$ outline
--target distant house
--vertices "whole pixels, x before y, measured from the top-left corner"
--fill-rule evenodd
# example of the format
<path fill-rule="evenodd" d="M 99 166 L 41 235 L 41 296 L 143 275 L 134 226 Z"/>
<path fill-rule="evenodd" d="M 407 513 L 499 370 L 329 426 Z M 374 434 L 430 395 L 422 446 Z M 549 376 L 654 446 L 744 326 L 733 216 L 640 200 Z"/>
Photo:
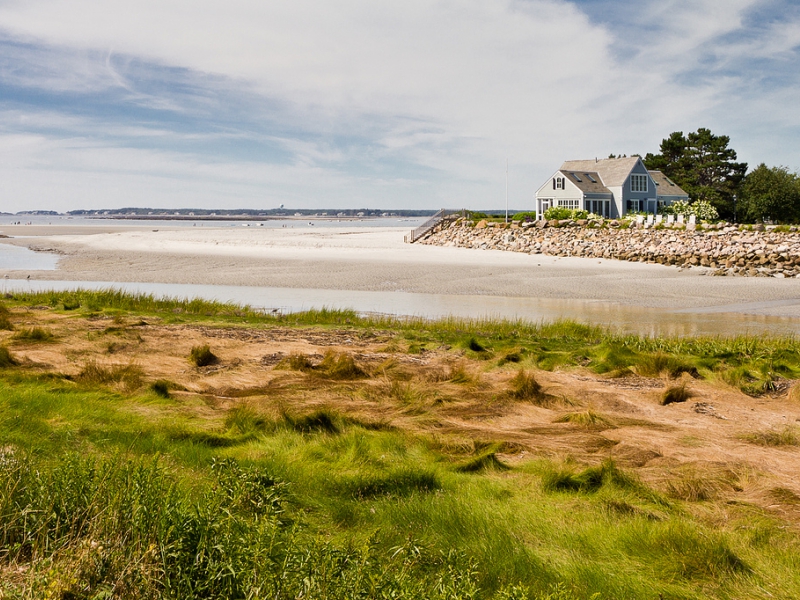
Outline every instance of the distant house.
<path fill-rule="evenodd" d="M 660 171 L 648 171 L 639 157 L 617 158 L 570 161 L 564 162 L 559 170 L 536 191 L 536 209 L 540 219 L 548 208 L 555 207 L 584 210 L 608 218 L 619 218 L 629 212 L 642 212 L 657 213 L 659 208 L 679 200 L 689 200 L 688 195 Z"/>

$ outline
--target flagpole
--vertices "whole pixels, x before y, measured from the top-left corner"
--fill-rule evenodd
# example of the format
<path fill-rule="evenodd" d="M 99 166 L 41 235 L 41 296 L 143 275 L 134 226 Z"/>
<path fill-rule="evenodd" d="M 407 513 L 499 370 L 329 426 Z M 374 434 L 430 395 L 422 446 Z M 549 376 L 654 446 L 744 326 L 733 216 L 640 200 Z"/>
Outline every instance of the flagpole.
<path fill-rule="evenodd" d="M 506 186 L 505 209 L 505 222 L 507 225 L 508 221 L 508 159 L 507 157 L 506 172 Z"/>

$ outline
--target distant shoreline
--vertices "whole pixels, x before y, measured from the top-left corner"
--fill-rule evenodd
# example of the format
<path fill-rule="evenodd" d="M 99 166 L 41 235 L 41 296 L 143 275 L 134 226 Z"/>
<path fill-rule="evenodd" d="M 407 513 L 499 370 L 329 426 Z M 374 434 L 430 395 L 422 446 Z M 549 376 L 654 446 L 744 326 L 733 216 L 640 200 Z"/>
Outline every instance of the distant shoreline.
<path fill-rule="evenodd" d="M 81 217 L 90 220 L 117 220 L 140 221 L 273 221 L 277 220 L 298 221 L 306 221 L 310 220 L 323 221 L 370 221 L 396 217 L 372 216 L 347 216 L 293 215 L 213 215 L 118 215 L 89 215 Z M 396 218 L 411 218 L 405 216 Z"/>

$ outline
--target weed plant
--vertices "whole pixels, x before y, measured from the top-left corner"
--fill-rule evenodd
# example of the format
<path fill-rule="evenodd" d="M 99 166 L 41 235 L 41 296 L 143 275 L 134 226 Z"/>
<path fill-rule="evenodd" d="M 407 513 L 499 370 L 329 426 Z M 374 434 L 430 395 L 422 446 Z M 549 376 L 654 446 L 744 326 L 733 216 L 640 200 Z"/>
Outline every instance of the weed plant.
<path fill-rule="evenodd" d="M 150 385 L 150 389 L 159 397 L 167 399 L 171 397 L 170 391 L 173 386 L 171 382 L 162 379 L 154 382 Z"/>
<path fill-rule="evenodd" d="M 606 417 L 590 409 L 585 411 L 568 413 L 557 418 L 555 422 L 560 423 L 568 423 L 590 429 L 607 429 L 615 427 L 614 423 Z"/>
<path fill-rule="evenodd" d="M 15 359 L 6 346 L 0 346 L 0 368 L 7 368 L 16 366 L 19 362 Z"/>
<path fill-rule="evenodd" d="M 0 303 L 0 330 L 4 330 L 13 331 L 14 327 L 10 319 L 10 312 L 6 306 L 2 303 Z"/>
<path fill-rule="evenodd" d="M 127 390 L 134 390 L 141 387 L 144 374 L 140 366 L 133 364 L 104 366 L 94 361 L 88 361 L 74 379 L 80 383 L 88 386 L 99 385 L 120 384 Z"/>
<path fill-rule="evenodd" d="M 786 427 L 779 431 L 772 430 L 747 434 L 743 436 L 744 440 L 757 445 L 772 447 L 793 446 L 800 446 L 800 437 L 796 428 L 790 427 Z"/>
<path fill-rule="evenodd" d="M 542 479 L 543 490 L 551 492 L 597 492 L 602 486 L 613 486 L 621 488 L 639 488 L 638 484 L 628 475 L 623 472 L 610 460 L 606 460 L 601 465 L 594 467 L 589 467 L 579 472 L 569 466 L 546 471 Z"/>
<path fill-rule="evenodd" d="M 339 353 L 332 351 L 328 351 L 323 358 L 317 372 L 330 379 L 345 380 L 359 379 L 369 377 L 369 374 L 356 363 L 352 355 L 348 353 Z"/>
<path fill-rule="evenodd" d="M 516 400 L 531 401 L 535 403 L 539 403 L 545 400 L 546 396 L 541 385 L 535 378 L 533 374 L 521 369 L 517 373 L 511 380 L 508 396 Z"/>
<path fill-rule="evenodd" d="M 42 327 L 35 326 L 33 327 L 20 329 L 12 336 L 12 340 L 19 342 L 26 343 L 49 342 L 54 340 L 54 336 L 52 332 Z"/>
<path fill-rule="evenodd" d="M 219 360 L 217 356 L 211 351 L 209 345 L 200 345 L 198 346 L 193 346 L 189 355 L 189 361 L 197 367 L 203 367 L 216 364 Z"/>
<path fill-rule="evenodd" d="M 462 473 L 480 473 L 490 471 L 507 471 L 511 468 L 499 459 L 495 451 L 489 451 L 480 454 L 473 458 L 456 466 L 456 471 Z"/>
<path fill-rule="evenodd" d="M 299 371 L 306 372 L 313 369 L 313 364 L 305 354 L 299 353 L 291 353 L 285 361 L 277 366 Z"/>
<path fill-rule="evenodd" d="M 685 381 L 676 385 L 668 386 L 661 395 L 659 402 L 663 406 L 674 403 L 680 403 L 685 402 L 692 397 L 692 393 L 688 388 Z"/>

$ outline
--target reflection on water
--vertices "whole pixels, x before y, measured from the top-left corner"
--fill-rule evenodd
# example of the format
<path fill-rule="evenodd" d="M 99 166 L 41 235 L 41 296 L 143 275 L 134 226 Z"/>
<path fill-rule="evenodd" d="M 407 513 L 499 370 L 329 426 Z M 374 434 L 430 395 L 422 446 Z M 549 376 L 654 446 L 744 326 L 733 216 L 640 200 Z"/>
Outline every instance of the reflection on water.
<path fill-rule="evenodd" d="M 19 247 L 8 244 L 0 243 L 0 270 L 55 270 L 59 256 L 51 253 L 36 252 L 24 247 Z"/>
<path fill-rule="evenodd" d="M 3 292 L 22 291 L 114 288 L 126 291 L 152 294 L 158 297 L 198 298 L 249 305 L 255 308 L 286 313 L 324 307 L 353 309 L 360 313 L 374 313 L 435 318 L 447 317 L 520 319 L 537 322 L 568 318 L 587 323 L 607 326 L 617 331 L 648 336 L 663 336 L 760 334 L 791 335 L 800 333 L 800 318 L 734 313 L 694 312 L 644 308 L 604 302 L 487 296 L 424 294 L 400 292 L 375 292 L 284 288 L 174 284 L 7 280 L 3 282 Z"/>

